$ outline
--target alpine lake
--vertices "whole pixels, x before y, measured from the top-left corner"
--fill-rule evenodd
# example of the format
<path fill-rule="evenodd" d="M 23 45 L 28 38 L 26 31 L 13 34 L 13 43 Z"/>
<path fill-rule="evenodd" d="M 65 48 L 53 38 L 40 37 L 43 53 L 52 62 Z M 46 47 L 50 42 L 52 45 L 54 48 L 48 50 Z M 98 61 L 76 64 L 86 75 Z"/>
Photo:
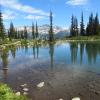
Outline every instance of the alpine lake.
<path fill-rule="evenodd" d="M 61 97 L 64 100 L 71 100 L 71 98 L 76 97 L 80 97 L 81 100 L 100 100 L 100 42 L 68 42 L 66 41 L 64 42 L 49 43 L 45 44 L 37 45 L 29 46 L 31 45 L 19 46 L 11 46 L 8 48 L 4 50 L 0 50 L 0 82 L 6 83 L 7 84 L 16 92 L 20 91 L 22 94 L 26 92 L 22 88 L 27 88 L 26 95 L 33 100 L 60 100 Z M 40 88 L 36 86 L 42 82 L 44 82 L 44 86 Z"/>

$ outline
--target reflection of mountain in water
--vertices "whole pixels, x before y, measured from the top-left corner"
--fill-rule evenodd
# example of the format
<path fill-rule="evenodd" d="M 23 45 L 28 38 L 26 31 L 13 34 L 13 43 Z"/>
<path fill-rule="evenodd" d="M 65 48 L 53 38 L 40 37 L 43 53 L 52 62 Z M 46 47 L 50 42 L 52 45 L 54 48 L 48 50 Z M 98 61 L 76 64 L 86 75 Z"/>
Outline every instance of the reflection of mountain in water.
<path fill-rule="evenodd" d="M 35 44 L 33 47 L 29 47 L 28 45 L 17 48 L 16 47 L 12 47 L 8 48 L 5 50 L 0 51 L 0 70 L 2 70 L 4 78 L 4 79 L 7 78 L 7 74 L 8 70 L 9 70 L 8 65 L 10 61 L 10 59 L 7 59 L 11 57 L 16 61 L 17 53 L 18 52 L 22 53 L 22 55 L 27 55 L 26 57 L 28 57 L 28 55 L 32 55 L 33 55 L 33 59 L 37 59 L 39 60 L 46 59 L 44 55 L 49 56 L 50 60 L 50 65 L 52 70 L 54 66 L 54 60 L 58 61 L 58 63 L 60 63 L 58 59 L 58 57 L 62 57 L 62 56 L 58 56 L 61 54 L 63 55 L 63 58 L 61 58 L 63 62 L 64 59 L 65 61 L 66 55 L 66 54 L 71 56 L 67 56 L 68 59 L 70 59 L 71 64 L 75 64 L 75 63 L 79 64 L 84 65 L 84 61 L 85 61 L 89 64 L 98 64 L 96 63 L 98 60 L 99 55 L 100 57 L 100 44 L 98 43 L 79 43 L 73 42 L 75 43 L 69 43 L 69 44 L 67 43 L 68 48 L 67 49 L 65 48 L 61 48 L 62 46 L 60 48 L 55 44 L 51 43 L 46 45 L 47 46 L 43 46 Z M 43 47 L 48 53 L 49 54 L 45 54 Z M 43 53 L 42 55 L 43 56 L 39 58 L 39 55 L 41 55 L 41 53 Z M 63 52 L 59 51 L 62 49 L 66 49 L 62 51 L 65 51 Z M 70 52 L 67 52 L 67 51 L 69 48 Z M 22 58 L 22 63 L 24 63 L 24 61 Z M 50 48 L 45 48 L 45 47 L 49 46 L 48 47 Z M 57 49 L 57 52 L 61 52 L 56 54 L 57 53 L 56 52 Z M 55 60 L 54 57 L 54 53 L 55 55 Z M 42 46 L 42 50 L 41 51 L 41 48 Z M 24 48 L 24 53 L 23 51 Z M 40 52 L 42 51 L 43 51 L 44 52 Z M 66 53 L 71 53 L 69 54 Z M 28 51 L 29 49 L 29 53 Z M 69 62 L 68 63 L 69 65 Z M 38 63 L 37 64 L 38 66 Z"/>

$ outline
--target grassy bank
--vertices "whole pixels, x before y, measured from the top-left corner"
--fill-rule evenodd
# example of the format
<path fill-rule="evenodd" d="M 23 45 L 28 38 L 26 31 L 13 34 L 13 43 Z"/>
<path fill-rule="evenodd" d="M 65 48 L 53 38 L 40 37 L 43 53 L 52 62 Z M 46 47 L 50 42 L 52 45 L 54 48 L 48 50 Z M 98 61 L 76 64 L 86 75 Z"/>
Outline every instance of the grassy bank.
<path fill-rule="evenodd" d="M 100 36 L 79 36 L 75 37 L 67 37 L 63 39 L 70 40 L 83 41 L 100 41 Z"/>
<path fill-rule="evenodd" d="M 24 95 L 17 96 L 8 86 L 4 84 L 0 84 L 0 100 L 28 100 L 27 97 L 23 96 Z"/>

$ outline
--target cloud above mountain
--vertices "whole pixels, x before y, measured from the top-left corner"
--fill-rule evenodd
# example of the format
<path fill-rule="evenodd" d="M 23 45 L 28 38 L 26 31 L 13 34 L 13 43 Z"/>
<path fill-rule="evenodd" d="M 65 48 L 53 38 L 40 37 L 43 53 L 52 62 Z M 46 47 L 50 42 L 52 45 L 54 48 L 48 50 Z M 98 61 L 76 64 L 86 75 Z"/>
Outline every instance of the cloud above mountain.
<path fill-rule="evenodd" d="M 6 19 L 14 19 L 18 17 L 17 15 L 16 17 L 16 13 L 20 15 L 18 16 L 20 16 L 22 12 L 23 14 L 23 18 L 32 19 L 41 19 L 48 16 L 49 14 L 49 13 L 37 8 L 29 6 L 29 5 L 22 4 L 19 0 L 0 0 L 0 5 L 5 8 L 5 11 L 3 11 L 3 18 Z M 24 14 L 27 14 L 27 16 L 25 15 Z"/>
<path fill-rule="evenodd" d="M 85 5 L 88 3 L 88 0 L 68 0 L 66 3 L 66 4 L 74 6 Z"/>

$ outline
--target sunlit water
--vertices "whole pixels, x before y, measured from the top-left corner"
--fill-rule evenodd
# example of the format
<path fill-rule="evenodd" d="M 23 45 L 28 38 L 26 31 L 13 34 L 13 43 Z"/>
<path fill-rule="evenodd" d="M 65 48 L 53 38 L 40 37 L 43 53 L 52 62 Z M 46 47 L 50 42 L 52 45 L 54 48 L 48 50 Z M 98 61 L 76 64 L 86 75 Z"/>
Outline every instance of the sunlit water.
<path fill-rule="evenodd" d="M 39 46 L 39 45 L 32 46 L 14 47 L 10 47 L 10 48 L 6 50 L 0 51 L 0 81 L 6 83 L 12 87 L 15 92 L 19 91 L 23 92 L 21 85 L 24 84 L 28 84 L 27 88 L 29 88 L 29 94 L 28 96 L 34 100 L 56 100 L 60 98 L 62 98 L 65 100 L 71 100 L 72 97 L 76 97 L 77 96 L 81 98 L 83 99 L 81 100 L 100 100 L 100 43 L 70 43 L 64 42 L 66 43 L 60 43 L 44 45 Z M 41 82 L 45 82 L 45 86 L 43 88 L 39 89 L 38 89 L 36 85 Z"/>

